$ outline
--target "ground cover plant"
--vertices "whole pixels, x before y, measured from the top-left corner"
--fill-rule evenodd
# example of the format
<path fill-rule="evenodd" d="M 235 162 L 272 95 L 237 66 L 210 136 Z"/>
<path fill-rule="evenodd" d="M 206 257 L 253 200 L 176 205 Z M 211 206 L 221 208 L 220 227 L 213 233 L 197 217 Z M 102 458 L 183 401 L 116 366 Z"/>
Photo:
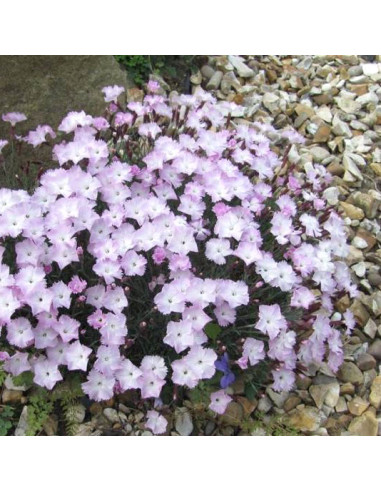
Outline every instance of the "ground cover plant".
<path fill-rule="evenodd" d="M 264 382 L 272 381 L 274 391 L 288 391 L 294 387 L 296 374 L 311 364 L 337 371 L 344 357 L 340 331 L 351 332 L 355 322 L 349 309 L 342 316 L 334 310 L 334 300 L 346 293 L 357 295 L 344 259 L 348 253 L 344 223 L 336 211 L 325 202 L 324 191 L 332 179 L 323 166 L 310 164 L 301 170 L 289 161 L 290 148 L 303 140 L 293 129 L 279 131 L 264 123 L 236 124 L 230 119 L 238 107 L 233 103 L 219 103 L 204 90 L 192 95 L 174 95 L 170 100 L 159 94 L 158 83 L 150 81 L 143 102 L 120 103 L 124 88 L 113 86 L 103 88 L 107 108 L 103 116 L 94 117 L 82 112 L 69 112 L 56 131 L 44 124 L 24 136 L 16 135 L 17 123 L 27 117 L 20 113 L 7 113 L 2 119 L 10 123 L 10 137 L 0 147 L 12 145 L 51 146 L 56 168 L 45 170 L 41 162 L 38 181 L 33 191 L 0 189 L 0 357 L 2 371 L 53 393 L 61 384 L 76 380 L 79 390 L 95 401 L 108 400 L 116 394 L 132 390 L 147 412 L 147 427 L 159 435 L 166 431 L 165 413 L 182 401 L 185 393 L 203 385 L 211 410 L 221 415 L 234 398 L 230 389 L 237 379 L 244 380 L 246 396 L 253 399 Z M 283 142 L 283 154 L 278 155 L 271 146 Z"/>

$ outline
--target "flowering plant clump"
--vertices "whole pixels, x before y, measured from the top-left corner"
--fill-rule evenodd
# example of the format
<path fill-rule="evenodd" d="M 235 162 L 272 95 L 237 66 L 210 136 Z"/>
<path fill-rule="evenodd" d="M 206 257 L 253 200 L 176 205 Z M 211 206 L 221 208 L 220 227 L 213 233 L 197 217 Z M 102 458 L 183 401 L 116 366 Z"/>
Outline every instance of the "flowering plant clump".
<path fill-rule="evenodd" d="M 152 81 L 143 102 L 117 103 L 123 89 L 116 86 L 103 89 L 108 107 L 104 117 L 93 117 L 83 112 L 69 112 L 55 132 L 44 124 L 24 137 L 14 136 L 34 147 L 57 140 L 52 149 L 57 168 L 44 171 L 34 191 L 0 189 L 0 319 L 3 368 L 14 377 L 26 371 L 32 372 L 35 383 L 50 390 L 74 371 L 83 376 L 82 389 L 90 398 L 99 401 L 128 390 L 137 390 L 142 398 L 173 403 L 182 388 L 193 389 L 202 381 L 211 383 L 210 409 L 222 414 L 232 397 L 228 389 L 239 376 L 249 388 L 256 388 L 258 373 L 269 375 L 274 391 L 291 390 L 297 372 L 309 365 L 325 364 L 335 372 L 344 358 L 339 328 L 353 329 L 354 319 L 349 310 L 342 317 L 333 307 L 334 300 L 345 293 L 357 295 L 344 259 L 348 251 L 343 220 L 324 200 L 324 191 L 331 179 L 323 166 L 310 164 L 301 169 L 289 163 L 286 151 L 279 157 L 272 149 L 272 142 L 299 143 L 302 138 L 292 130 L 279 132 L 265 123 L 237 124 L 230 117 L 237 107 L 234 103 L 218 103 L 208 92 L 166 98 L 157 94 L 158 86 Z M 166 428 L 153 409 L 147 425 L 161 434 Z M 26 118 L 14 113 L 2 117 L 13 125 Z"/>

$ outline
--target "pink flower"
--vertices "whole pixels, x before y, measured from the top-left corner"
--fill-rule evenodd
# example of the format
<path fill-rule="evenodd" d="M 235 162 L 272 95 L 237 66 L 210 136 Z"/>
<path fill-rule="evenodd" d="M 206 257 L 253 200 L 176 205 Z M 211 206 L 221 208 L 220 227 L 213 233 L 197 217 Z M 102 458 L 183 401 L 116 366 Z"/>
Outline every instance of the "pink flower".
<path fill-rule="evenodd" d="M 1 140 L 0 138 L 0 153 L 4 147 L 8 144 L 8 140 Z"/>
<path fill-rule="evenodd" d="M 114 392 L 115 379 L 113 377 L 107 376 L 101 373 L 94 369 L 92 369 L 88 376 L 87 382 L 82 384 L 82 388 L 87 395 L 92 399 L 96 401 L 108 400 L 113 396 Z"/>
<path fill-rule="evenodd" d="M 38 125 L 35 131 L 30 131 L 26 139 L 27 142 L 35 147 L 41 144 L 46 141 L 46 136 L 49 135 L 54 139 L 57 136 L 49 125 Z"/>
<path fill-rule="evenodd" d="M 104 98 L 105 102 L 115 102 L 116 104 L 118 96 L 126 90 L 124 88 L 120 86 L 115 85 L 113 86 L 108 86 L 103 88 L 102 91 L 104 94 Z"/>
<path fill-rule="evenodd" d="M 147 412 L 147 418 L 146 427 L 151 430 L 152 430 L 153 434 L 162 434 L 166 432 L 167 427 L 168 423 L 166 419 L 156 411 L 155 410 L 151 410 Z"/>
<path fill-rule="evenodd" d="M 26 120 L 27 118 L 25 114 L 18 112 L 9 112 L 11 113 L 3 114 L 2 116 L 2 120 L 6 122 L 9 122 L 12 126 L 13 127 L 18 123 Z"/>
<path fill-rule="evenodd" d="M 264 343 L 262 341 L 256 340 L 252 338 L 247 338 L 243 345 L 243 357 L 249 360 L 251 366 L 256 364 L 260 361 L 264 359 L 265 357 Z"/>
<path fill-rule="evenodd" d="M 87 285 L 86 281 L 81 279 L 76 275 L 74 275 L 68 285 L 68 286 L 73 293 L 76 294 L 83 292 Z"/>
<path fill-rule="evenodd" d="M 156 247 L 154 251 L 152 256 L 155 263 L 155 264 L 159 265 L 163 262 L 166 257 L 166 253 L 164 248 L 158 247 Z"/>
<path fill-rule="evenodd" d="M 259 308 L 259 319 L 255 326 L 255 328 L 264 333 L 268 335 L 270 339 L 275 338 L 281 330 L 287 328 L 287 323 L 281 312 L 280 308 L 278 304 L 272 305 L 261 305 Z"/>
<path fill-rule="evenodd" d="M 65 351 L 65 359 L 69 370 L 81 370 L 86 371 L 87 369 L 88 361 L 89 357 L 92 352 L 91 348 L 81 344 L 78 340 L 70 345 L 68 347 Z"/>
<path fill-rule="evenodd" d="M 41 386 L 45 387 L 50 390 L 54 387 L 57 382 L 62 380 L 63 378 L 61 374 L 58 369 L 57 365 L 53 362 L 47 360 L 39 359 L 34 365 L 33 369 L 34 373 L 34 377 L 33 381 L 37 384 Z"/>
<path fill-rule="evenodd" d="M 294 388 L 295 379 L 295 375 L 293 371 L 286 369 L 280 368 L 272 371 L 272 373 L 274 380 L 272 387 L 275 391 L 289 391 Z"/>
<path fill-rule="evenodd" d="M 211 398 L 211 402 L 209 406 L 210 409 L 219 414 L 223 414 L 225 411 L 228 405 L 232 400 L 232 398 L 226 394 L 225 390 L 222 389 L 213 393 L 210 396 Z"/>
<path fill-rule="evenodd" d="M 161 390 L 165 383 L 165 380 L 161 379 L 153 374 L 146 374 L 142 373 L 144 374 L 139 378 L 139 382 L 141 393 L 143 399 L 150 398 L 157 398 L 160 396 Z"/>
<path fill-rule="evenodd" d="M 118 370 L 116 371 L 115 375 L 120 384 L 122 391 L 126 391 L 130 389 L 135 389 L 140 388 L 140 379 L 142 375 L 142 371 L 133 364 L 127 359 L 126 359 L 121 362 Z"/>
<path fill-rule="evenodd" d="M 155 93 L 157 93 L 158 92 L 160 88 L 160 84 L 155 80 L 150 79 L 147 85 L 147 88 L 148 92 Z"/>

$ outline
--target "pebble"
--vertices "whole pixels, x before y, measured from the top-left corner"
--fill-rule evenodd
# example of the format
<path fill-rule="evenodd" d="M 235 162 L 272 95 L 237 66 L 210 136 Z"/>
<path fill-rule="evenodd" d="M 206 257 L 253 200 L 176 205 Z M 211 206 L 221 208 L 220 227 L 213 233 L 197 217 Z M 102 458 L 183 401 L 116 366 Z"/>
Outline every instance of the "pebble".
<path fill-rule="evenodd" d="M 178 433 L 182 436 L 187 436 L 191 435 L 194 427 L 193 425 L 192 418 L 188 409 L 184 407 L 180 407 L 175 409 L 175 428 Z"/>
<path fill-rule="evenodd" d="M 206 86 L 207 90 L 217 90 L 219 87 L 223 76 L 223 72 L 219 71 L 216 71 L 210 79 Z"/>
<path fill-rule="evenodd" d="M 369 318 L 369 319 L 364 328 L 364 333 L 365 333 L 372 339 L 374 339 L 378 329 L 376 324 L 372 318 Z"/>
<path fill-rule="evenodd" d="M 351 435 L 360 436 L 376 436 L 378 429 L 378 423 L 375 417 L 370 413 L 366 412 L 366 413 L 360 416 L 353 419 L 349 425 L 348 430 Z"/>
<path fill-rule="evenodd" d="M 379 72 L 379 68 L 378 64 L 368 63 L 370 64 L 363 64 L 362 67 L 363 74 L 367 76 L 374 75 L 378 73 Z"/>
<path fill-rule="evenodd" d="M 369 400 L 370 404 L 378 410 L 381 406 L 381 375 L 377 376 L 377 378 L 376 376 L 371 385 L 371 389 L 369 397 Z"/>
<path fill-rule="evenodd" d="M 271 401 L 267 396 L 263 396 L 263 397 L 259 399 L 258 406 L 257 408 L 259 412 L 264 413 L 268 413 L 272 407 L 272 405 Z"/>
<path fill-rule="evenodd" d="M 379 339 L 377 339 L 371 344 L 368 350 L 368 353 L 373 356 L 376 360 L 381 361 L 381 340 Z"/>
<path fill-rule="evenodd" d="M 365 400 L 358 396 L 356 396 L 350 401 L 349 401 L 347 405 L 349 410 L 352 415 L 359 416 L 363 414 L 367 409 L 369 406 L 369 402 L 365 401 Z"/>
<path fill-rule="evenodd" d="M 364 211 L 360 208 L 348 203 L 344 202 L 341 201 L 340 204 L 345 213 L 345 215 L 351 219 L 353 219 L 362 220 L 365 216 Z"/>
<path fill-rule="evenodd" d="M 318 409 L 322 409 L 324 404 L 328 405 L 331 408 L 335 407 L 338 401 L 340 393 L 340 386 L 338 382 L 335 382 L 330 384 L 312 385 L 310 386 L 309 391 Z"/>
<path fill-rule="evenodd" d="M 23 391 L 18 390 L 14 390 L 4 389 L 2 393 L 2 403 L 7 404 L 15 404 L 20 403 L 23 397 Z"/>
<path fill-rule="evenodd" d="M 345 382 L 349 382 L 353 384 L 359 384 L 363 383 L 364 377 L 362 373 L 358 367 L 352 362 L 343 362 L 337 374 L 340 379 Z"/>
<path fill-rule="evenodd" d="M 105 408 L 103 411 L 104 416 L 113 424 L 118 423 L 120 423 L 119 413 L 116 409 L 112 408 Z"/>
<path fill-rule="evenodd" d="M 293 410 L 286 416 L 286 420 L 288 424 L 304 432 L 312 432 L 317 431 L 321 424 L 324 418 L 319 410 L 315 407 L 308 406 L 304 407 L 300 406 Z"/>
<path fill-rule="evenodd" d="M 358 356 L 356 363 L 360 370 L 363 371 L 367 371 L 375 368 L 377 364 L 376 360 L 373 356 L 368 353 L 363 353 Z"/>
<path fill-rule="evenodd" d="M 28 424 L 28 407 L 25 405 L 22 410 L 18 423 L 15 430 L 15 436 L 25 436 L 27 432 Z"/>
<path fill-rule="evenodd" d="M 245 64 L 240 57 L 232 55 L 229 55 L 228 58 L 229 61 L 237 71 L 237 72 L 240 77 L 247 78 L 253 77 L 255 75 L 254 71 Z"/>
<path fill-rule="evenodd" d="M 203 77 L 204 77 L 208 80 L 212 77 L 215 71 L 212 67 L 208 65 L 204 65 L 201 69 L 201 73 Z"/>

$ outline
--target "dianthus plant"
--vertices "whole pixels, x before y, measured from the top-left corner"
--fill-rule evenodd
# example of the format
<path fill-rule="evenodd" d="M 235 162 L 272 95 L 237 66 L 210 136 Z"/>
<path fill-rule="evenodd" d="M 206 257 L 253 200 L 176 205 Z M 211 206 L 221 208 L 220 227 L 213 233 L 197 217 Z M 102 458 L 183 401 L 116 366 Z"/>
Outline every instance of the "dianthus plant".
<path fill-rule="evenodd" d="M 108 107 L 103 117 L 94 117 L 82 112 L 69 112 L 56 131 L 44 124 L 24 137 L 15 135 L 15 125 L 25 117 L 17 113 L 2 116 L 11 123 L 11 137 L 33 146 L 51 145 L 56 168 L 43 171 L 36 188 L 30 193 L 23 190 L 0 189 L 0 317 L 3 366 L 13 377 L 31 370 L 35 384 L 51 389 L 74 370 L 83 376 L 82 390 L 93 400 L 107 400 L 116 393 L 134 389 L 144 399 L 158 399 L 212 380 L 211 409 L 222 413 L 231 398 L 229 388 L 238 377 L 255 387 L 257 375 L 265 370 L 275 391 L 291 390 L 297 373 L 311 364 L 337 370 L 344 356 L 339 328 L 353 329 L 354 319 L 348 310 L 343 316 L 335 312 L 334 300 L 345 293 L 357 294 L 344 260 L 348 250 L 343 220 L 324 200 L 324 192 L 331 178 L 323 166 L 311 163 L 301 168 L 286 159 L 290 145 L 301 143 L 301 138 L 294 130 L 278 131 L 266 123 L 238 123 L 230 117 L 237 107 L 232 103 L 219 103 L 207 92 L 168 98 L 157 94 L 157 86 L 152 82 L 143 102 L 118 103 L 122 88 L 114 86 L 103 89 Z"/>

